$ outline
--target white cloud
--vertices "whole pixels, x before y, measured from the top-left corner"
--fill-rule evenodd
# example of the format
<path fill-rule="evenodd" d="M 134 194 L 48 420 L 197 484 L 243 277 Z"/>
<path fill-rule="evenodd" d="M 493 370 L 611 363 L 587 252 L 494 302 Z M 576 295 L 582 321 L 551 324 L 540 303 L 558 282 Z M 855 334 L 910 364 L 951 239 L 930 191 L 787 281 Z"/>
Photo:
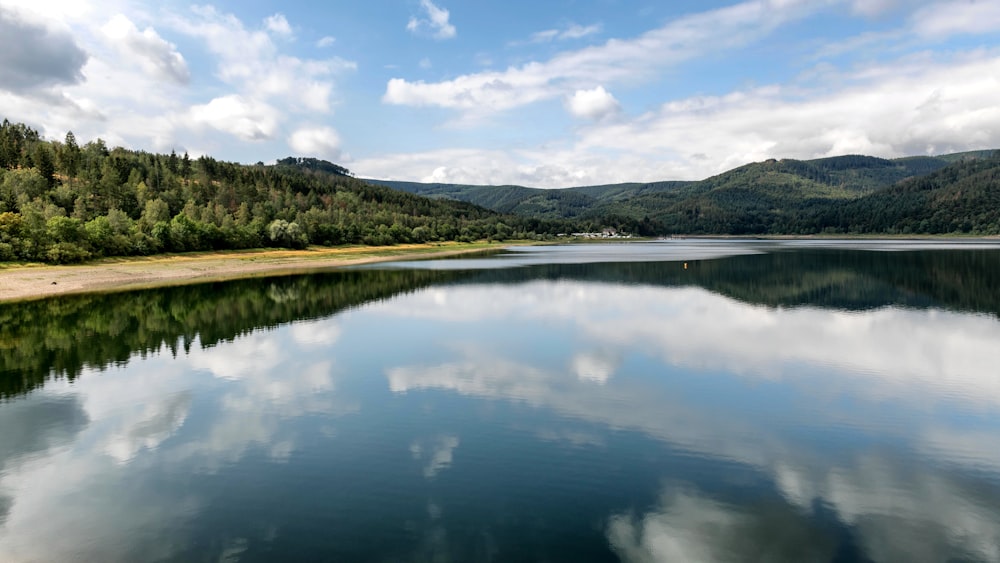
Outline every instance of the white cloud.
<path fill-rule="evenodd" d="M 264 19 L 264 22 L 266 29 L 277 35 L 285 37 L 290 37 L 294 34 L 288 21 L 284 15 L 280 13 L 277 13 Z"/>
<path fill-rule="evenodd" d="M 124 56 L 140 64 L 146 72 L 183 84 L 189 82 L 190 74 L 184 58 L 177 50 L 175 45 L 166 41 L 150 26 L 141 32 L 125 15 L 119 14 L 109 20 L 107 24 L 100 29 L 109 42 Z"/>
<path fill-rule="evenodd" d="M 177 31 L 205 40 L 208 50 L 218 57 L 217 72 L 219 79 L 239 89 L 239 94 L 249 99 L 279 103 L 292 111 L 329 112 L 334 88 L 334 78 L 342 72 L 355 69 L 357 64 L 337 57 L 322 59 L 304 59 L 283 54 L 266 31 L 250 31 L 235 15 L 219 13 L 214 7 L 192 7 L 193 18 L 172 17 L 169 21 Z M 267 25 L 281 30 L 284 16 Z"/>
<path fill-rule="evenodd" d="M 774 157 L 808 158 L 853 153 L 891 157 L 942 152 L 1000 145 L 1000 110 L 993 99 L 1000 70 L 1000 56 L 995 52 L 983 52 L 951 60 L 905 59 L 865 68 L 854 74 L 831 77 L 832 81 L 810 92 L 783 86 L 735 92 L 721 97 L 700 97 L 672 102 L 629 123 L 597 126 L 583 133 L 577 149 L 601 151 L 611 149 L 632 152 L 674 151 L 702 176 L 749 162 Z M 701 166 L 690 155 L 699 154 L 710 155 L 709 167 Z"/>
<path fill-rule="evenodd" d="M 854 13 L 860 14 L 868 17 L 872 17 L 880 15 L 896 7 L 900 0 L 852 0 L 851 8 Z"/>
<path fill-rule="evenodd" d="M 555 40 L 565 40 L 578 39 L 599 33 L 603 27 L 599 24 L 595 24 L 584 26 L 577 24 L 572 24 L 562 29 L 550 29 L 537 32 L 532 34 L 529 42 L 534 43 L 543 43 Z"/>
<path fill-rule="evenodd" d="M 363 176 L 393 179 L 502 185 L 510 183 L 538 187 L 554 187 L 636 181 L 701 179 L 750 162 L 774 158 L 811 158 L 852 153 L 889 157 L 943 153 L 1000 146 L 1000 108 L 994 100 L 1000 74 L 1000 51 L 981 50 L 941 58 L 921 55 L 858 67 L 847 74 L 832 70 L 817 77 L 809 89 L 792 83 L 737 90 L 721 96 L 700 96 L 674 100 L 640 116 L 598 122 L 578 130 L 576 140 L 514 150 L 441 149 L 433 151 L 366 158 L 351 167 Z M 496 90 L 498 96 L 510 103 L 513 95 L 530 96 L 531 90 L 512 89 L 513 94 Z"/>
<path fill-rule="evenodd" d="M 325 48 L 333 46 L 336 42 L 336 38 L 332 36 L 324 36 L 316 42 L 316 47 L 321 48 Z"/>
<path fill-rule="evenodd" d="M 1000 31 L 1000 3 L 993 0 L 951 0 L 932 4 L 921 9 L 913 16 L 913 26 L 916 32 L 922 35 L 933 36 L 946 36 L 956 34 L 976 34 Z"/>
<path fill-rule="evenodd" d="M 561 31 L 558 36 L 558 39 L 578 39 L 601 32 L 602 26 L 599 24 L 594 24 L 586 26 L 582 26 L 577 24 L 573 24 Z"/>
<path fill-rule="evenodd" d="M 808 2 L 797 0 L 763 2 L 754 0 L 728 7 L 683 17 L 633 39 L 609 41 L 603 45 L 561 53 L 546 62 L 532 62 L 502 71 L 492 71 L 462 75 L 446 81 L 431 83 L 394 78 L 388 82 L 383 101 L 389 104 L 419 106 L 435 106 L 475 112 L 487 112 L 504 110 L 567 94 L 591 83 L 596 75 L 608 82 L 641 80 L 653 76 L 658 69 L 690 59 L 707 52 L 723 51 L 741 46 L 770 33 L 784 24 L 829 5 L 836 0 Z"/>
<path fill-rule="evenodd" d="M 289 146 L 300 155 L 318 157 L 326 159 L 337 159 L 341 157 L 340 138 L 336 131 L 329 127 L 307 127 L 296 130 L 288 139 Z"/>
<path fill-rule="evenodd" d="M 589 183 L 601 173 L 598 165 L 584 167 L 577 157 L 552 151 L 546 154 L 555 160 L 546 162 L 527 152 L 511 152 L 500 150 L 444 149 L 435 151 L 388 155 L 355 160 L 350 167 L 360 176 L 379 179 L 416 180 L 424 182 L 461 183 L 484 185 L 497 185 L 508 184 L 553 187 L 580 185 Z M 565 166 L 565 159 L 574 159 L 573 166 Z"/>
<path fill-rule="evenodd" d="M 590 90 L 578 90 L 566 100 L 567 109 L 576 117 L 599 120 L 619 112 L 621 108 L 617 100 L 600 85 Z"/>
<path fill-rule="evenodd" d="M 33 16 L 33 19 L 51 22 L 75 20 L 81 20 L 93 14 L 94 6 L 89 0 L 2 0 L 3 7 L 19 13 Z M 106 4 L 102 1 L 102 7 Z M 109 5 L 116 2 L 108 2 Z"/>
<path fill-rule="evenodd" d="M 234 95 L 228 95 L 211 100 L 208 104 L 192 106 L 189 114 L 190 120 L 197 125 L 207 125 L 218 130 L 226 132 L 247 141 L 265 140 L 273 137 L 277 129 L 280 115 L 276 109 L 264 103 Z"/>
<path fill-rule="evenodd" d="M 451 12 L 436 5 L 430 0 L 421 0 L 421 6 L 425 14 L 426 18 L 411 17 L 407 25 L 407 30 L 416 33 L 428 32 L 435 38 L 440 39 L 449 39 L 456 36 L 456 27 L 449 22 Z"/>

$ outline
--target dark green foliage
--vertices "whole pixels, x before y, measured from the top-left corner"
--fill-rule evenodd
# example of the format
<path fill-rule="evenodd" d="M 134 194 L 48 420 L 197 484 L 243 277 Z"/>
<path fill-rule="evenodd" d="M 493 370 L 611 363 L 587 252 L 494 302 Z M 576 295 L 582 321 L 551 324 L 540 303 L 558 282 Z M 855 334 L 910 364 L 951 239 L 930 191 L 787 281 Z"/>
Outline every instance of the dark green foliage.
<path fill-rule="evenodd" d="M 0 228 L 0 260 L 21 260 L 63 263 L 95 257 L 277 246 L 303 249 L 307 245 L 375 244 L 535 237 L 573 230 L 576 226 L 561 222 L 509 217 L 463 202 L 430 199 L 353 179 L 345 167 L 312 158 L 284 158 L 275 166 L 247 166 L 203 156 L 192 162 L 188 155 L 162 155 L 107 147 L 100 138 L 80 147 L 71 132 L 62 143 L 44 141 L 28 126 L 6 122 L 0 128 L 0 213 L 12 214 Z"/>
<path fill-rule="evenodd" d="M 690 184 L 690 182 L 631 183 L 597 186 L 578 187 L 556 190 L 541 189 L 510 185 L 495 186 L 445 184 L 425 184 L 413 182 L 369 180 L 373 184 L 383 185 L 408 192 L 435 198 L 464 201 L 503 213 L 550 219 L 566 219 L 579 218 L 591 220 L 598 225 L 602 224 L 623 227 L 609 220 L 602 221 L 609 214 L 622 216 L 621 210 L 613 209 L 606 213 L 604 205 L 625 202 L 638 195 L 668 191 Z"/>
<path fill-rule="evenodd" d="M 911 179 L 889 188 L 833 208 L 819 210 L 811 219 L 815 224 L 836 228 L 837 232 L 907 234 L 940 234 L 955 233 L 985 235 L 1000 234 L 1000 151 L 989 158 L 963 159 L 926 176 Z"/>
<path fill-rule="evenodd" d="M 327 161 L 314 158 L 290 157 L 277 160 L 277 166 L 287 166 L 307 170 L 345 176 L 350 176 L 352 175 L 348 169 Z"/>

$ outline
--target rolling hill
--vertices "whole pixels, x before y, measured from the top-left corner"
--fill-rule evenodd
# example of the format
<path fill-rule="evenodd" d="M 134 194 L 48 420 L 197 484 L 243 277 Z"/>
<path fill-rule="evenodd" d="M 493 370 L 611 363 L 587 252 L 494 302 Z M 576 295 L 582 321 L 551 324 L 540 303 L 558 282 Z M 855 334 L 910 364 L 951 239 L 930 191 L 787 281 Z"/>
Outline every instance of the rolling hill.
<path fill-rule="evenodd" d="M 890 159 L 859 155 L 850 155 L 809 160 L 784 159 L 753 163 L 696 182 L 631 183 L 546 190 L 516 186 L 484 186 L 371 181 L 379 184 L 435 198 L 463 201 L 505 213 L 534 218 L 570 218 L 645 234 L 808 234 L 823 233 L 1000 233 L 1000 226 L 991 210 L 982 208 L 995 205 L 999 189 L 995 176 L 1000 163 L 995 151 L 984 150 L 937 156 L 920 156 Z"/>

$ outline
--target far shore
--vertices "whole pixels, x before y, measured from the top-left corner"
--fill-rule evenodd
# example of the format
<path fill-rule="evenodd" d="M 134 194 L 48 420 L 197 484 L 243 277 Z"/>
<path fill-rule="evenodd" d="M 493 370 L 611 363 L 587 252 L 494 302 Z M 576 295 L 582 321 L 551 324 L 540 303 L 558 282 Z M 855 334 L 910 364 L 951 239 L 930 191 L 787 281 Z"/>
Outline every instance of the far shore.
<path fill-rule="evenodd" d="M 437 258 L 502 249 L 510 243 L 470 243 L 408 244 L 380 247 L 361 246 L 339 247 L 311 247 L 305 250 L 278 250 L 274 249 L 193 253 L 106 259 L 75 265 L 13 264 L 0 265 L 0 303 L 31 300 L 60 295 L 137 289 L 314 272 L 346 266 L 403 259 Z"/>

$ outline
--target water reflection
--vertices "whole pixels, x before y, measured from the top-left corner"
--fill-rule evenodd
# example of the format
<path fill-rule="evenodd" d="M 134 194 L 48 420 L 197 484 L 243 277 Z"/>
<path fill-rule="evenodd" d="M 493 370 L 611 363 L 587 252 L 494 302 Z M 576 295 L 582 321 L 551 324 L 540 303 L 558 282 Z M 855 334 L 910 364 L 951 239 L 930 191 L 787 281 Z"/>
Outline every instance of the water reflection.
<path fill-rule="evenodd" d="M 438 389 L 493 400 L 513 400 L 614 429 L 637 430 L 710 460 L 729 459 L 762 473 L 778 495 L 763 506 L 745 506 L 711 498 L 690 481 L 666 488 L 661 506 L 645 514 L 614 513 L 609 520 L 608 537 L 618 556 L 631 561 L 742 561 L 752 554 L 790 561 L 869 558 L 878 561 L 1000 560 L 1000 465 L 993 442 L 999 429 L 1000 389 L 996 375 L 1000 359 L 1000 324 L 993 318 L 930 310 L 882 308 L 866 313 L 809 308 L 789 309 L 751 306 L 698 289 L 653 290 L 649 287 L 607 286 L 561 280 L 529 283 L 505 288 L 476 286 L 427 291 L 399 304 L 372 308 L 381 314 L 455 324 L 453 334 L 469 334 L 468 320 L 518 327 L 520 337 L 497 348 L 481 346 L 479 338 L 455 338 L 447 362 L 390 367 L 385 373 L 391 390 L 406 394 Z M 532 343 L 564 340 L 542 358 Z M 549 432 L 545 439 L 566 439 Z M 454 311 L 470 312 L 464 319 Z"/>
<path fill-rule="evenodd" d="M 741 507 L 708 498 L 682 485 L 666 487 L 658 506 L 648 513 L 638 514 L 624 513 L 611 516 L 607 530 L 608 540 L 623 561 L 640 563 L 678 561 L 716 562 L 767 561 L 834 561 L 838 546 L 834 538 L 813 527 L 787 506 L 776 504 Z"/>
<path fill-rule="evenodd" d="M 1000 560 L 1000 460 L 994 440 L 1000 432 L 1000 331 L 995 294 L 973 294 L 995 277 L 1000 254 L 976 250 L 962 256 L 808 249 L 743 255 L 693 263 L 542 264 L 499 270 L 366 271 L 41 302 L 1 308 L 3 336 L 19 343 L 1 354 L 6 401 L 0 409 L 0 560 L 243 560 L 315 558 L 377 560 L 868 561 Z M 116 344 L 64 337 L 80 327 Z M 128 309 L 145 302 L 149 318 Z"/>
<path fill-rule="evenodd" d="M 390 316 L 458 324 L 515 323 L 541 342 L 551 335 L 572 334 L 579 353 L 565 362 L 584 380 L 608 381 L 626 351 L 657 357 L 669 368 L 735 374 L 771 380 L 785 379 L 806 380 L 813 389 L 826 387 L 832 393 L 848 387 L 871 402 L 890 398 L 932 406 L 934 402 L 951 400 L 1000 406 L 1000 380 L 995 376 L 1000 357 L 1000 324 L 995 319 L 931 310 L 880 309 L 864 314 L 811 308 L 779 309 L 751 306 L 698 289 L 655 290 L 645 287 L 609 286 L 563 281 L 530 283 L 508 287 L 461 287 L 429 290 L 403 302 L 371 309 Z M 429 385 L 428 380 L 457 389 L 487 387 L 508 380 L 525 396 L 536 378 L 537 362 L 529 359 L 524 366 L 511 365 L 511 357 L 522 351 L 480 346 L 476 338 L 463 339 L 464 330 L 458 329 L 452 347 L 463 351 L 462 362 L 389 371 L 392 389 Z M 476 359 L 475 353 L 503 356 Z"/>

